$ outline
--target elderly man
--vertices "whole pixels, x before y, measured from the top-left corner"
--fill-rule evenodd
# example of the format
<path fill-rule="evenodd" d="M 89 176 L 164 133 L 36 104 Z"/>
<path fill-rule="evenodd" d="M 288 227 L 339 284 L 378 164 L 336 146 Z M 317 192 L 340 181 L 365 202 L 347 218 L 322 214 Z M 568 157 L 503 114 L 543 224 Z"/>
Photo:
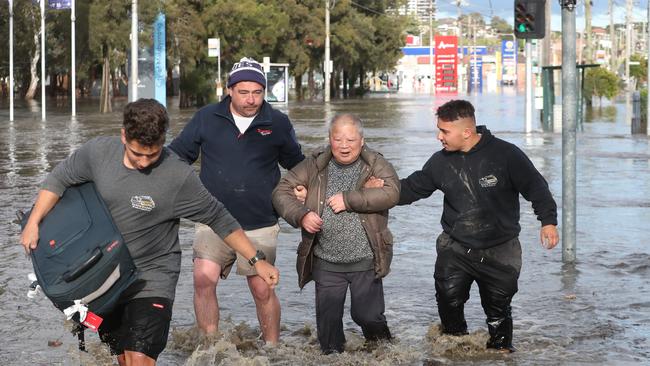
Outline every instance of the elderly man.
<path fill-rule="evenodd" d="M 316 309 L 318 338 L 323 353 L 343 352 L 345 341 L 342 320 L 344 304 L 348 286 L 351 294 L 351 317 L 360 326 L 366 339 L 371 341 L 391 338 L 384 313 L 384 299 L 382 278 L 388 274 L 392 255 L 392 236 L 387 227 L 389 209 L 399 201 L 399 182 L 393 167 L 378 153 L 364 146 L 362 123 L 355 115 L 341 114 L 332 119 L 329 131 L 329 146 L 316 152 L 289 172 L 280 182 L 273 193 L 274 206 L 281 216 L 292 226 L 302 228 L 302 241 L 298 247 L 297 269 L 301 288 L 313 278 L 316 284 Z M 381 188 L 363 188 L 363 184 L 372 176 L 382 179 L 384 183 Z M 294 189 L 302 185 L 308 190 L 304 204 L 295 196 Z"/>
<path fill-rule="evenodd" d="M 275 259 L 279 228 L 276 214 L 272 207 L 271 194 L 280 179 L 279 165 L 289 170 L 304 159 L 292 125 L 287 116 L 271 107 L 264 99 L 266 83 L 265 75 L 260 64 L 250 58 L 244 58 L 234 65 L 228 79 L 228 96 L 218 104 L 211 104 L 198 111 L 176 139 L 170 144 L 170 148 L 191 164 L 201 157 L 200 179 L 212 195 L 221 201 L 237 220 L 256 247 L 258 252 L 253 260 L 239 256 L 205 225 L 197 224 L 194 246 L 194 304 L 198 328 L 208 335 L 218 331 L 219 313 L 216 288 L 220 277 L 226 279 L 234 264 L 239 275 L 245 276 L 254 299 L 264 341 L 273 344 L 278 341 L 280 329 L 280 303 L 273 289 L 269 288 L 257 274 L 254 264 L 258 259 L 265 259 L 273 264 Z"/>

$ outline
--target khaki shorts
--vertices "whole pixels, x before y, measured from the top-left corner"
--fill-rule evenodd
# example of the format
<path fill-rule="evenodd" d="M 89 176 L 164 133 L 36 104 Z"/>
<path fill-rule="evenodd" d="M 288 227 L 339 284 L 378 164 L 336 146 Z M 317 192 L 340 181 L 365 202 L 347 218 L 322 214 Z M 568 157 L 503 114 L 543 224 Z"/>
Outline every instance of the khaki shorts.
<path fill-rule="evenodd" d="M 237 266 L 236 274 L 240 275 L 247 276 L 257 275 L 255 269 L 247 263 L 249 258 L 244 258 L 232 249 L 217 235 L 212 230 L 209 226 L 198 223 L 196 225 L 195 238 L 193 246 L 193 259 L 200 258 L 212 261 L 220 265 L 221 269 L 221 278 L 226 279 L 230 272 L 233 265 L 236 260 Z M 278 224 L 258 229 L 244 231 L 257 250 L 261 250 L 266 256 L 266 261 L 273 265 L 276 257 L 277 240 L 280 228 Z"/>

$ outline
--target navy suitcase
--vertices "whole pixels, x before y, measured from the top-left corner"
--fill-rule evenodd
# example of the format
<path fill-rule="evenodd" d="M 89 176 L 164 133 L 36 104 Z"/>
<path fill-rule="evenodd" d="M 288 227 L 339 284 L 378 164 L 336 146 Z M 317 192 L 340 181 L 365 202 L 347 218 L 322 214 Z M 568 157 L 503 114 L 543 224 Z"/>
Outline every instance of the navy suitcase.
<path fill-rule="evenodd" d="M 101 316 L 110 312 L 125 289 L 135 281 L 137 272 L 127 247 L 106 206 L 93 183 L 91 182 L 68 188 L 52 210 L 46 216 L 39 225 L 39 241 L 36 249 L 31 252 L 31 258 L 38 283 L 45 294 L 56 307 L 75 320 L 82 321 L 86 310 Z M 23 228 L 27 221 L 28 213 L 22 220 Z M 79 307 L 84 307 L 82 315 Z"/>

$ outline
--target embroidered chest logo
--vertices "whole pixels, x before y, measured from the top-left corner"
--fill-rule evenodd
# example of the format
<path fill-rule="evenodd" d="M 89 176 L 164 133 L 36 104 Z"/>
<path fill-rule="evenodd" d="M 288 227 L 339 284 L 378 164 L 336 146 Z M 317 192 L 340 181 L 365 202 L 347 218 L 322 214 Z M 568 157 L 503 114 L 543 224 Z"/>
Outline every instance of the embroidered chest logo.
<path fill-rule="evenodd" d="M 265 129 L 259 128 L 256 130 L 260 135 L 265 136 L 269 135 L 273 132 L 272 131 L 271 129 Z"/>
<path fill-rule="evenodd" d="M 155 207 L 155 203 L 151 196 L 132 196 L 131 199 L 131 204 L 133 208 L 144 211 L 148 212 L 152 211 Z"/>
<path fill-rule="evenodd" d="M 479 184 L 480 182 L 481 187 L 485 188 L 494 187 L 497 185 L 498 181 L 497 177 L 493 175 L 489 175 L 479 179 Z"/>

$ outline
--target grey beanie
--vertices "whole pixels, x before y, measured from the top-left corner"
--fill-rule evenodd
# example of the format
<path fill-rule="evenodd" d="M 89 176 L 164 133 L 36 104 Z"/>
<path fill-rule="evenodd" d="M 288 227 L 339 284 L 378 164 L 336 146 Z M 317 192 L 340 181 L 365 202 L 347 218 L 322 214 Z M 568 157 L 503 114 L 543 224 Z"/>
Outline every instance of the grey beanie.
<path fill-rule="evenodd" d="M 231 88 L 235 84 L 242 81 L 249 81 L 256 82 L 266 88 L 266 77 L 262 66 L 258 62 L 251 58 L 243 57 L 239 62 L 234 64 L 228 78 L 227 88 Z"/>

